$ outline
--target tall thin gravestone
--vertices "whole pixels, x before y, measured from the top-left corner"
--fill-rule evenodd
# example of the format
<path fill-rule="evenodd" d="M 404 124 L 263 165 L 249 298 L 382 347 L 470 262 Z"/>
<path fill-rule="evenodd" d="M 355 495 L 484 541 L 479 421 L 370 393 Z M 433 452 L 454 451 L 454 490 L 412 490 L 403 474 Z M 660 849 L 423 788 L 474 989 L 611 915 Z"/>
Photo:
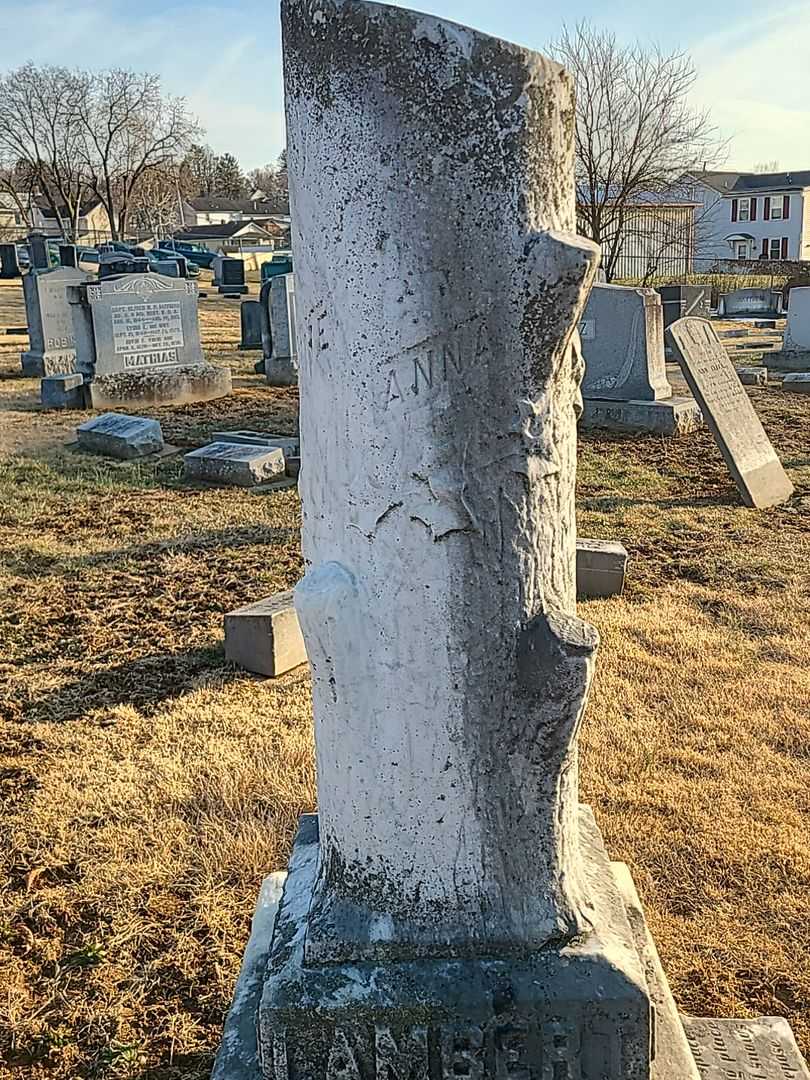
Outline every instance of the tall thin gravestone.
<path fill-rule="evenodd" d="M 295 321 L 295 298 L 294 275 L 290 273 L 273 277 L 269 283 L 268 304 L 268 314 L 270 330 L 271 355 L 265 358 L 265 371 L 268 384 L 277 386 L 298 385 L 298 363 Z"/>
<path fill-rule="evenodd" d="M 21 272 L 18 259 L 17 245 L 13 243 L 0 244 L 0 278 L 5 279 L 17 278 L 21 276 Z"/>
<path fill-rule="evenodd" d="M 41 234 L 30 234 L 27 240 L 31 269 L 40 270 L 51 268 L 50 255 L 46 237 Z"/>
<path fill-rule="evenodd" d="M 581 364 L 574 333 L 599 261 L 596 246 L 574 236 L 573 82 L 558 65 L 530 51 L 423 14 L 355 0 L 282 0 L 289 173 L 298 300 L 305 575 L 294 594 L 312 672 L 319 794 L 317 815 L 303 819 L 277 912 L 277 878 L 264 890 L 214 1075 L 219 1080 L 507 1080 L 651 1080 L 655 1046 L 657 1080 L 697 1080 L 698 1072 L 647 935 L 624 876 L 612 869 L 590 811 L 577 803 L 577 735 L 593 670 L 598 635 L 575 615 L 575 464 Z"/>

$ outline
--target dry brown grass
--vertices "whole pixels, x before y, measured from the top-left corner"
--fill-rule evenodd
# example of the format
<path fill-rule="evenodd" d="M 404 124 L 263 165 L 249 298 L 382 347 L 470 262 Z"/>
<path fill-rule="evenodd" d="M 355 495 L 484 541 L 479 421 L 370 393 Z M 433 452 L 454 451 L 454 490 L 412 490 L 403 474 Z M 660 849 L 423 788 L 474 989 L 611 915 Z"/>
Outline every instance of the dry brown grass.
<path fill-rule="evenodd" d="M 197 1080 L 208 1075 L 241 957 L 260 878 L 285 862 L 296 816 L 314 801 L 308 676 L 301 670 L 276 681 L 261 681 L 227 666 L 221 654 L 221 613 L 260 595 L 290 586 L 300 572 L 298 500 L 294 490 L 258 497 L 242 491 L 188 488 L 180 481 L 178 460 L 117 467 L 63 448 L 78 417 L 37 412 L 33 388 L 15 377 L 19 344 L 0 342 L 0 425 L 13 432 L 0 456 L 0 582 L 5 598 L 0 614 L 0 789 L 3 793 L 0 845 L 0 1072 L 2 1079 Z M 810 1052 L 810 901 L 808 508 L 810 504 L 810 402 L 769 389 L 751 394 L 799 490 L 789 505 L 766 512 L 745 511 L 708 435 L 685 441 L 588 435 L 581 447 L 579 503 L 582 534 L 623 539 L 633 556 L 626 596 L 582 606 L 604 642 L 583 739 L 583 792 L 596 811 L 613 856 L 630 862 L 680 1004 L 697 1013 L 782 1013 Z M 233 366 L 238 390 L 223 403 L 157 411 L 169 440 L 188 446 L 224 423 L 295 430 L 295 394 L 267 389 L 251 372 L 253 355 L 237 353 L 238 305 L 212 298 L 201 305 L 205 347 Z"/>

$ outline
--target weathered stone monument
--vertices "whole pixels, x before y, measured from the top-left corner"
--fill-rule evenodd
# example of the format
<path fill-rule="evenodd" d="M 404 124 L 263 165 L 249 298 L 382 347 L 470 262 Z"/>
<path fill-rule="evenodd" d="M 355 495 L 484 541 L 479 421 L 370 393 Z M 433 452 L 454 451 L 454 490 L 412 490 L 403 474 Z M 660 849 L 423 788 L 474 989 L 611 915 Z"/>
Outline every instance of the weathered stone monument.
<path fill-rule="evenodd" d="M 0 244 L 0 278 L 7 279 L 17 278 L 21 276 L 21 272 L 18 259 L 18 253 L 16 244 L 10 243 Z"/>
<path fill-rule="evenodd" d="M 752 507 L 763 508 L 785 501 L 794 490 L 722 344 L 708 321 L 690 317 L 678 321 L 667 331 L 688 385 L 699 401 L 706 420 L 745 504 Z"/>
<path fill-rule="evenodd" d="M 269 356 L 265 354 L 265 372 L 268 384 L 278 386 L 296 385 L 298 381 L 298 361 L 295 322 L 295 302 L 294 277 L 292 273 L 276 276 L 268 283 L 269 287 L 267 294 L 270 345 L 271 349 Z"/>
<path fill-rule="evenodd" d="M 718 309 L 718 314 L 724 318 L 747 317 L 775 317 L 782 313 L 782 295 L 781 290 L 774 289 L 744 288 L 720 295 Z"/>
<path fill-rule="evenodd" d="M 240 304 L 240 324 L 241 338 L 238 348 L 242 350 L 261 350 L 262 346 L 261 329 L 261 311 L 260 302 L 255 300 L 246 300 Z"/>
<path fill-rule="evenodd" d="M 185 279 L 168 278 L 154 273 L 125 273 L 69 290 L 77 348 L 76 368 L 84 375 L 92 405 L 95 409 L 110 409 L 142 403 L 184 403 L 209 400 L 229 394 L 231 387 L 231 369 L 213 366 L 204 360 L 200 343 L 196 283 Z"/>
<path fill-rule="evenodd" d="M 302 821 L 277 911 L 272 886 L 264 890 L 214 1076 L 277 1080 L 698 1080 L 698 1070 L 625 871 L 610 864 L 590 811 L 577 802 L 577 736 L 594 667 L 598 635 L 576 617 L 574 488 L 581 363 L 573 341 L 599 257 L 595 246 L 574 236 L 573 82 L 559 66 L 527 50 L 426 15 L 356 0 L 282 0 L 289 173 L 298 307 L 305 574 L 294 594 L 312 671 L 320 810 Z M 715 1034 L 692 1034 L 697 1051 Z"/>
<path fill-rule="evenodd" d="M 810 371 L 810 287 L 795 287 L 789 291 L 787 318 L 783 346 L 781 351 L 768 354 L 768 366 L 774 370 L 789 371 Z"/>
<path fill-rule="evenodd" d="M 76 358 L 75 336 L 70 305 L 67 296 L 67 288 L 90 280 L 89 275 L 78 269 L 67 267 L 59 267 L 47 270 L 31 270 L 23 276 L 23 289 L 29 333 L 29 349 L 21 354 L 22 373 L 29 377 L 44 377 L 73 371 Z"/>
<path fill-rule="evenodd" d="M 674 395 L 667 378 L 664 350 L 663 316 L 661 299 L 655 290 L 596 283 L 592 288 L 580 327 L 581 347 L 586 366 L 581 393 L 584 400 L 583 427 L 599 427 L 675 434 L 693 431 L 701 422 L 700 410 L 693 398 Z"/>

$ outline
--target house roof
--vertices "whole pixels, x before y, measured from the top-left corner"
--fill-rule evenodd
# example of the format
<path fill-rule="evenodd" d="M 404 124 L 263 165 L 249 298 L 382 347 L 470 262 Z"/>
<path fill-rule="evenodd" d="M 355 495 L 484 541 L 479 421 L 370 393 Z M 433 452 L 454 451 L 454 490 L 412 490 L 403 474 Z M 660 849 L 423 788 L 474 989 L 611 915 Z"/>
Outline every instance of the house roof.
<path fill-rule="evenodd" d="M 229 238 L 245 233 L 260 234 L 270 237 L 276 231 L 281 232 L 280 226 L 273 225 L 272 231 L 265 225 L 252 220 L 239 220 L 218 224 L 188 226 L 174 234 L 177 239 L 186 240 L 214 239 Z"/>
<path fill-rule="evenodd" d="M 40 212 L 44 218 L 51 218 L 55 219 L 56 215 L 47 200 L 44 196 L 37 196 L 35 201 Z M 100 205 L 101 200 L 96 197 L 81 204 L 79 212 L 80 216 L 85 216 L 90 213 Z M 59 213 L 62 218 L 71 218 L 71 211 L 62 205 L 59 209 Z"/>
<path fill-rule="evenodd" d="M 202 196 L 186 200 L 195 211 L 202 212 L 218 211 L 227 212 L 239 212 L 250 215 L 289 215 L 289 206 L 287 201 L 279 198 L 273 199 L 264 198 L 251 200 L 247 199 L 232 199 L 215 196 Z"/>
<path fill-rule="evenodd" d="M 741 194 L 802 189 L 810 186 L 810 170 L 800 170 L 800 171 L 765 174 L 732 172 L 712 172 L 696 173 L 695 178 L 725 194 Z"/>

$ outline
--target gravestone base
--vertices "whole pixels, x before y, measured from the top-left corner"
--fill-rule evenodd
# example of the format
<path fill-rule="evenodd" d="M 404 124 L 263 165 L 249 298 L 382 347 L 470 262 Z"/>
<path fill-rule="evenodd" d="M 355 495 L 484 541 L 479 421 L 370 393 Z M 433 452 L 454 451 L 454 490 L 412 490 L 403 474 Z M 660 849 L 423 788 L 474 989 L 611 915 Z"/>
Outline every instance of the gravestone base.
<path fill-rule="evenodd" d="M 43 378 L 40 387 L 40 400 L 43 408 L 56 409 L 85 409 L 85 390 L 82 374 L 75 373 L 62 373 Z"/>
<path fill-rule="evenodd" d="M 172 368 L 145 373 L 134 374 L 121 372 L 105 375 L 96 375 L 89 387 L 91 403 L 94 409 L 104 410 L 137 405 L 184 404 L 213 400 L 230 394 L 232 389 L 232 377 L 230 369 L 207 364 Z"/>
<path fill-rule="evenodd" d="M 246 285 L 217 285 L 217 293 L 226 297 L 236 297 L 244 295 L 249 292 L 249 287 Z"/>
<path fill-rule="evenodd" d="M 782 383 L 782 390 L 790 392 L 804 394 L 810 394 L 810 372 L 805 373 L 796 373 L 786 375 Z"/>
<path fill-rule="evenodd" d="M 31 351 L 21 352 L 21 366 L 23 376 L 31 378 L 45 378 L 56 375 L 73 373 L 75 369 L 75 351 L 66 352 L 49 352 L 39 353 Z"/>
<path fill-rule="evenodd" d="M 743 385 L 762 386 L 767 386 L 768 378 L 768 369 L 764 367 L 745 367 L 736 369 L 739 378 Z"/>
<path fill-rule="evenodd" d="M 776 351 L 768 353 L 767 360 L 768 368 L 772 370 L 792 372 L 810 372 L 810 351 Z"/>
<path fill-rule="evenodd" d="M 584 408 L 580 423 L 582 428 L 601 428 L 612 430 L 638 432 L 648 432 L 666 435 L 688 434 L 702 426 L 703 422 L 700 407 L 692 397 L 674 396 L 668 399 L 655 401 L 641 400 L 616 400 L 592 398 L 585 398 L 583 402 Z"/>
<path fill-rule="evenodd" d="M 378 964 L 358 963 L 309 967 L 302 962 L 306 925 L 318 863 L 317 815 L 302 816 L 287 873 L 272 873 L 262 884 L 241 969 L 211 1080 L 384 1080 L 396 1075 L 422 1080 L 501 1080 L 510 1075 L 548 1080 L 571 1076 L 584 1080 L 626 1080 L 641 1075 L 653 1080 L 810 1080 L 810 1074 L 785 1019 L 770 1017 L 746 1020 L 685 1017 L 678 1013 L 628 868 L 623 863 L 609 863 L 589 808 L 580 808 L 587 854 L 596 860 L 602 891 L 598 915 L 607 920 L 607 932 L 562 949 L 550 948 L 525 959 L 437 960 Z M 586 972 L 600 979 L 598 996 L 584 985 L 580 999 L 574 991 Z M 641 973 L 643 987 L 621 975 L 624 965 Z M 544 982 L 555 973 L 560 979 L 556 991 Z M 655 1016 L 654 1037 L 649 1027 L 650 1004 Z"/>
<path fill-rule="evenodd" d="M 264 368 L 267 385 L 281 387 L 298 385 L 298 368 L 291 357 L 273 357 L 265 360 Z"/>

